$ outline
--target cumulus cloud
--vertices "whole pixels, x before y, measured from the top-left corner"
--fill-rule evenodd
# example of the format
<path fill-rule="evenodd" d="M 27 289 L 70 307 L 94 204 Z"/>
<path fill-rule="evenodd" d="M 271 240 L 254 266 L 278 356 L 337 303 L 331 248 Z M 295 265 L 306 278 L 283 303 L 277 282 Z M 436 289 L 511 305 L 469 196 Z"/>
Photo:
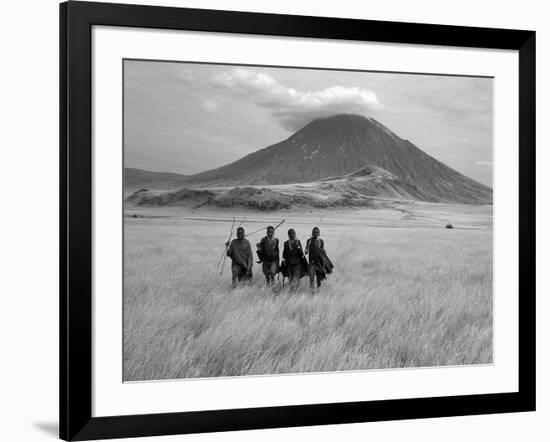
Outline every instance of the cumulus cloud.
<path fill-rule="evenodd" d="M 220 105 L 217 101 L 209 99 L 205 99 L 202 104 L 203 110 L 209 113 L 214 113 L 218 110 Z"/>
<path fill-rule="evenodd" d="M 176 71 L 176 76 L 181 80 L 185 82 L 190 82 L 194 80 L 194 76 L 192 71 L 188 69 L 182 69 L 177 72 Z"/>
<path fill-rule="evenodd" d="M 493 166 L 493 162 L 491 161 L 476 161 L 475 164 L 477 165 L 491 167 Z"/>
<path fill-rule="evenodd" d="M 290 131 L 295 131 L 314 119 L 342 113 L 348 113 L 367 114 L 374 109 L 381 107 L 376 95 L 372 90 L 356 87 L 349 87 L 335 86 L 321 90 L 307 91 L 301 91 L 287 86 L 279 82 L 271 76 L 265 73 L 238 67 L 222 73 L 213 78 L 214 84 L 227 89 L 239 96 L 245 97 L 258 106 L 269 109 L 271 113 L 281 126 Z"/>

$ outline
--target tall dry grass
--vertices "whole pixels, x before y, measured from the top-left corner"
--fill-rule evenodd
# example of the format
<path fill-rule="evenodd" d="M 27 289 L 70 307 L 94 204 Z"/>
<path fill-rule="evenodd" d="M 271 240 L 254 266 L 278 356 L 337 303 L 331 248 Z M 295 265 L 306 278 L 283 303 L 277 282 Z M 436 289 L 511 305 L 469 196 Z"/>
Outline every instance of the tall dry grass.
<path fill-rule="evenodd" d="M 260 267 L 255 265 L 253 285 L 231 291 L 229 264 L 221 277 L 215 268 L 225 241 L 227 225 L 197 221 L 161 219 L 127 219 L 125 233 L 124 351 L 124 379 L 128 381 L 176 378 L 226 376 L 491 363 L 492 356 L 492 231 L 422 228 L 390 228 L 322 227 L 327 250 L 337 267 L 319 293 L 312 297 L 308 290 L 308 281 L 305 277 L 297 294 L 285 290 L 277 293 L 265 288 Z M 299 231 L 302 241 L 307 237 Z"/>

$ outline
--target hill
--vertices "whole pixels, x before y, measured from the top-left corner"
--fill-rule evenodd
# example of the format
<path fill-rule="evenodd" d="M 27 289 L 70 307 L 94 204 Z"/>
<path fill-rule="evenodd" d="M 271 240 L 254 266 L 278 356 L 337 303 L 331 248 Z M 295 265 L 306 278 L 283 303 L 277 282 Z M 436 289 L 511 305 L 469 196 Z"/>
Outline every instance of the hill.
<path fill-rule="evenodd" d="M 236 208 L 269 211 L 299 207 L 320 208 L 357 207 L 392 207 L 392 200 L 408 200 L 427 201 L 426 195 L 411 182 L 399 178 L 385 170 L 375 166 L 366 166 L 356 171 L 343 176 L 326 178 L 315 182 L 278 185 L 258 186 L 217 187 L 200 189 L 186 188 L 170 191 L 162 191 L 141 189 L 126 199 L 128 203 L 140 206 L 175 206 L 195 208 L 203 207 L 224 208 Z"/>
<path fill-rule="evenodd" d="M 168 188 L 172 186 L 172 183 L 178 182 L 187 178 L 187 176 L 181 174 L 165 172 L 155 172 L 133 168 L 124 168 L 124 184 L 126 193 L 134 192 L 138 189 L 146 187 L 149 188 Z"/>

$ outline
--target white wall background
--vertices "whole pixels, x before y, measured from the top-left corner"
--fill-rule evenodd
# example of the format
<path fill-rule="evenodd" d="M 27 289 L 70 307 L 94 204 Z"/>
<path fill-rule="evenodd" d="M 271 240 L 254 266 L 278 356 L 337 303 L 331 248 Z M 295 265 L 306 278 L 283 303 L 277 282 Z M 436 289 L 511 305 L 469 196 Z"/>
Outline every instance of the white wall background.
<path fill-rule="evenodd" d="M 0 339 L 1 346 L 0 379 L 0 441 L 30 441 L 55 440 L 57 431 L 58 381 L 58 115 L 58 9 L 56 0 L 27 0 L 2 3 L 0 90 Z M 547 319 L 550 313 L 550 279 L 549 275 L 550 255 L 546 247 L 550 246 L 550 210 L 547 193 L 550 183 L 550 175 L 545 170 L 550 163 L 548 122 L 550 117 L 550 14 L 542 1 L 464 0 L 456 3 L 433 0 L 387 0 L 380 2 L 293 0 L 279 0 L 275 2 L 206 0 L 156 1 L 152 0 L 139 3 L 250 11 L 495 27 L 533 29 L 537 31 L 537 115 L 538 195 L 537 199 L 538 249 L 538 412 L 531 413 L 362 424 L 153 438 L 147 440 L 181 440 L 197 442 L 340 440 L 353 441 L 365 440 L 452 441 L 516 440 L 545 441 L 550 439 L 550 327 Z"/>

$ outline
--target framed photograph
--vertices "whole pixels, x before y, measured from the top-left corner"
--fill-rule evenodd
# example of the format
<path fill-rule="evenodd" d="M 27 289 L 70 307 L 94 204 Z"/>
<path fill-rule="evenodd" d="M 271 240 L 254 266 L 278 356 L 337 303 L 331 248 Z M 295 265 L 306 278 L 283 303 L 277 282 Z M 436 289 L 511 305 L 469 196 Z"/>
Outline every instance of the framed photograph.
<path fill-rule="evenodd" d="M 527 31 L 82 2 L 60 5 L 60 437 L 66 441 L 527 411 L 535 410 L 535 32 Z"/>

